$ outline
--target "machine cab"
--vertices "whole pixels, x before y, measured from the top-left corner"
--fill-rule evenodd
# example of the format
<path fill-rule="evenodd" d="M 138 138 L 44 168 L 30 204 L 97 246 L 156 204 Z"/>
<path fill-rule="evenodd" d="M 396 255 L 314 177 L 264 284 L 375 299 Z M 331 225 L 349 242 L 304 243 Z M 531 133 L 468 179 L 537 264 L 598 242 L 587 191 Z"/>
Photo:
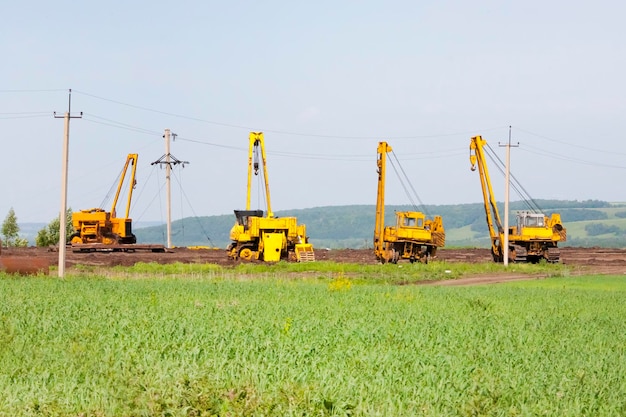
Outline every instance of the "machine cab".
<path fill-rule="evenodd" d="M 249 220 L 250 217 L 257 217 L 262 218 L 265 213 L 261 210 L 234 210 L 235 215 L 237 220 L 237 224 L 244 227 L 246 231 L 249 226 L 250 221 Z"/>
<path fill-rule="evenodd" d="M 552 228 L 547 226 L 545 216 L 541 213 L 521 212 L 517 214 L 517 231 L 513 230 L 514 234 L 518 235 L 520 239 L 526 240 L 541 239 L 551 239 L 552 235 Z"/>
<path fill-rule="evenodd" d="M 415 212 L 396 212 L 397 220 L 397 224 L 398 228 L 417 228 L 424 229 L 424 223 L 425 217 L 423 213 Z"/>
<path fill-rule="evenodd" d="M 536 213 L 522 212 L 517 214 L 518 225 L 519 231 L 526 227 L 530 227 L 543 228 L 546 226 L 545 221 L 545 216 L 541 213 Z"/>
<path fill-rule="evenodd" d="M 396 214 L 396 227 L 387 227 L 385 233 L 387 238 L 393 236 L 398 240 L 416 240 L 429 241 L 431 238 L 430 225 L 427 224 L 425 214 L 420 212 L 406 211 L 398 211 Z"/>

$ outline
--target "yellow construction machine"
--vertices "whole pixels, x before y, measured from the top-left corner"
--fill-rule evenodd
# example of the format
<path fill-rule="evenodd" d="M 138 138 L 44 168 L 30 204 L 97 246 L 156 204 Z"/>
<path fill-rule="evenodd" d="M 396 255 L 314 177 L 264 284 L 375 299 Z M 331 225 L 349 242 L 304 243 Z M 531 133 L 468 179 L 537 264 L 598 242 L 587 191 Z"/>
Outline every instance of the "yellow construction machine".
<path fill-rule="evenodd" d="M 536 204 L 528 211 L 517 212 L 516 225 L 509 228 L 508 237 L 508 260 L 512 262 L 529 262 L 534 263 L 543 259 L 552 263 L 560 262 L 560 253 L 557 243 L 566 241 L 566 231 L 561 222 L 560 214 L 554 213 L 549 217 L 544 214 Z M 477 166 L 479 171 L 487 223 L 491 240 L 491 252 L 495 262 L 504 262 L 504 247 L 505 233 L 498 211 L 485 158 L 484 147 L 489 148 L 486 141 L 480 136 L 471 137 L 470 146 L 470 156 L 471 170 L 475 171 Z"/>
<path fill-rule="evenodd" d="M 312 244 L 308 243 L 308 238 L 306 234 L 306 226 L 302 224 L 298 225 L 296 217 L 274 217 L 271 207 L 269 184 L 267 172 L 265 147 L 263 132 L 251 132 L 249 136 L 249 149 L 246 206 L 246 210 L 235 210 L 236 222 L 230 232 L 231 243 L 227 248 L 228 256 L 233 259 L 260 260 L 267 262 L 276 262 L 281 260 L 314 261 L 315 257 Z M 267 211 L 264 216 L 263 210 L 251 210 L 250 206 L 252 183 L 252 175 L 259 175 L 259 152 L 261 154 Z"/>
<path fill-rule="evenodd" d="M 92 244 L 117 245 L 118 244 L 136 244 L 136 238 L 132 231 L 132 220 L 129 216 L 132 194 L 136 184 L 135 176 L 138 156 L 137 154 L 128 154 L 117 188 L 110 213 L 101 208 L 94 208 L 72 213 L 72 222 L 75 232 L 70 236 L 70 241 L 73 246 Z M 118 201 L 129 165 L 132 165 L 131 175 L 129 183 L 128 199 L 124 217 L 117 218 L 116 207 Z"/>
<path fill-rule="evenodd" d="M 412 263 L 416 261 L 427 263 L 430 258 L 434 258 L 438 247 L 443 247 L 445 243 L 445 233 L 441 216 L 435 216 L 432 220 L 428 219 L 424 213 L 416 211 L 406 211 L 396 212 L 396 226 L 384 226 L 385 209 L 385 189 L 386 175 L 387 153 L 392 152 L 392 148 L 385 142 L 379 142 L 377 151 L 378 155 L 377 162 L 378 182 L 374 239 L 374 249 L 376 258 L 383 263 L 396 263 L 401 259 L 407 259 Z"/>

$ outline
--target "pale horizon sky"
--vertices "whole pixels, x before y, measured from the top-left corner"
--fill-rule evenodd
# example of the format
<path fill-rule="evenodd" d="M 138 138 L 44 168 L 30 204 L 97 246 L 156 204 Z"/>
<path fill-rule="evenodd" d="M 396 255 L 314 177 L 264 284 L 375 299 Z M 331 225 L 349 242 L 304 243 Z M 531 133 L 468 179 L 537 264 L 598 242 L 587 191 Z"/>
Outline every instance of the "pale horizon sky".
<path fill-rule="evenodd" d="M 626 89 L 625 4 L 613 0 L 589 3 L 553 2 L 370 1 L 352 2 L 210 1 L 77 3 L 64 0 L 12 2 L 4 5 L 0 105 L 4 168 L 0 218 L 13 206 L 19 222 L 48 222 L 59 214 L 60 204 L 63 120 L 52 117 L 67 112 L 68 90 L 72 88 L 72 114 L 84 117 L 71 120 L 68 204 L 75 211 L 99 206 L 115 182 L 129 152 L 140 154 L 131 216 L 135 222 L 165 220 L 165 172 L 150 164 L 164 155 L 164 128 L 179 135 L 171 145 L 171 155 L 190 164 L 174 169 L 172 188 L 173 218 L 229 214 L 245 205 L 248 141 L 249 131 L 264 131 L 273 211 L 334 205 L 376 204 L 376 146 L 381 139 L 390 143 L 424 205 L 475 203 L 482 201 L 478 172 L 470 172 L 469 143 L 471 136 L 482 135 L 501 157 L 512 125 L 511 170 L 534 199 L 599 200 L 625 203 L 626 145 Z M 399 181 L 389 170 L 387 204 L 409 204 Z M 504 199 L 503 178 L 490 166 L 497 200 Z M 261 199 L 256 188 L 253 197 L 255 208 Z"/>

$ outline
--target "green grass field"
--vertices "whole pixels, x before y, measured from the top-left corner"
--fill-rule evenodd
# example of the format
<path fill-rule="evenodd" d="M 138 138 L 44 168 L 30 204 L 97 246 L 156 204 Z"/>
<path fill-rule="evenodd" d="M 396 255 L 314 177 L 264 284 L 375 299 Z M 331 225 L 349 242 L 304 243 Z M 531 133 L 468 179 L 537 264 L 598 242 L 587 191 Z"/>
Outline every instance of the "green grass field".
<path fill-rule="evenodd" d="M 212 266 L 199 267 L 142 265 L 111 270 L 106 276 L 86 270 L 64 280 L 47 277 L 12 277 L 0 275 L 0 416 L 488 416 L 626 416 L 626 276 L 562 277 L 477 287 L 446 287 L 395 285 L 403 274 L 418 280 L 441 274 L 440 264 L 421 265 L 369 267 L 321 265 L 319 272 L 311 272 L 311 266 L 244 267 L 227 270 Z"/>

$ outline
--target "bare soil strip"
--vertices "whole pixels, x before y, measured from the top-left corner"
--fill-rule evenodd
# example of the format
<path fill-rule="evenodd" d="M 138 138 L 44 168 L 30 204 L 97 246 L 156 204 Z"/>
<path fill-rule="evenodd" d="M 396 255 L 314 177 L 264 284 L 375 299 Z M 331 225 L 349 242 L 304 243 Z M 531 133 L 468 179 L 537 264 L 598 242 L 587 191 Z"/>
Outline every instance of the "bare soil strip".
<path fill-rule="evenodd" d="M 212 263 L 227 267 L 236 265 L 238 261 L 228 259 L 225 249 L 202 249 L 172 248 L 163 253 L 143 252 L 108 252 L 76 253 L 67 251 L 66 267 L 70 268 L 78 264 L 82 265 L 103 267 L 120 265 L 131 266 L 138 262 L 167 264 L 176 262 L 185 263 Z M 577 248 L 565 247 L 561 249 L 561 263 L 573 266 L 573 275 L 592 274 L 626 274 L 626 249 L 598 248 Z M 325 250 L 315 250 L 315 256 L 318 261 L 326 261 L 368 264 L 377 264 L 372 249 L 355 249 Z M 526 279 L 541 279 L 547 276 L 499 273 L 492 275 L 483 275 L 451 280 L 421 283 L 421 285 L 473 285 L 504 282 Z M 462 262 L 477 263 L 492 262 L 489 249 L 439 249 L 438 259 L 449 263 Z M 0 256 L 32 258 L 33 263 L 43 259 L 55 266 L 58 262 L 58 253 L 55 249 L 30 247 L 32 248 L 4 248 Z"/>

